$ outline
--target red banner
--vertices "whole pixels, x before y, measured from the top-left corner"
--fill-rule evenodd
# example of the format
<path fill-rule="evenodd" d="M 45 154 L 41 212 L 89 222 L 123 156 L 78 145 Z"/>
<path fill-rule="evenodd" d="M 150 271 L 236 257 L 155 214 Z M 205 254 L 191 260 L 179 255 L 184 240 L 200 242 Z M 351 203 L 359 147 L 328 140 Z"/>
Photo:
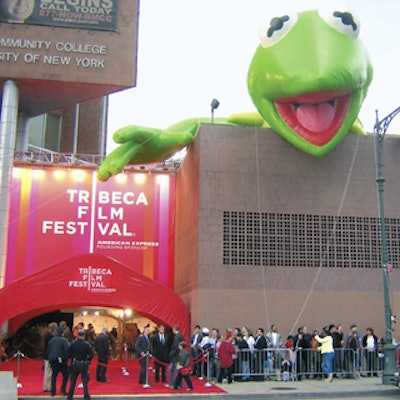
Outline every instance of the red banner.
<path fill-rule="evenodd" d="M 161 284 L 172 288 L 174 273 L 173 261 L 174 247 L 174 207 L 175 177 L 170 175 L 130 173 L 117 175 L 106 182 L 97 181 L 95 172 L 82 169 L 57 170 L 52 168 L 35 169 L 14 167 L 11 185 L 9 227 L 6 276 L 6 284 L 77 255 L 91 253 L 111 257 L 140 273 L 155 280 Z M 73 284 L 82 285 L 87 284 L 92 289 L 101 289 L 107 278 L 106 271 L 80 271 Z"/>

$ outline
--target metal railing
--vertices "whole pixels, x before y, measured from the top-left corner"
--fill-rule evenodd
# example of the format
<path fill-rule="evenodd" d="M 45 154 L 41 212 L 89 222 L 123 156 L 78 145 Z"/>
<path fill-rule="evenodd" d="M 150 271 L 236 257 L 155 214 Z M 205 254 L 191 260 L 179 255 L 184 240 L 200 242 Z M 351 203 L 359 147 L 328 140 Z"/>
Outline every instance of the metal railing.
<path fill-rule="evenodd" d="M 43 151 L 33 150 L 24 152 L 18 151 L 14 153 L 14 165 L 19 166 L 23 165 L 38 166 L 56 166 L 97 169 L 106 156 L 87 154 L 60 153 L 49 151 Z M 181 165 L 181 159 L 175 159 L 171 158 L 160 163 L 156 163 L 141 165 L 133 165 L 125 166 L 123 171 L 153 172 L 176 173 Z"/>
<path fill-rule="evenodd" d="M 252 380 L 300 380 L 303 378 L 312 378 L 319 379 L 324 378 L 324 373 L 322 369 L 322 355 L 319 350 L 309 349 L 301 349 L 294 351 L 287 349 L 264 349 L 260 350 L 246 349 L 242 349 L 237 352 L 234 362 L 234 367 L 233 376 L 235 380 L 243 381 Z M 356 351 L 347 348 L 335 349 L 334 374 L 336 378 L 356 378 L 381 375 L 383 368 L 383 353 L 378 353 L 378 351 L 369 351 L 366 349 L 360 349 Z"/>
<path fill-rule="evenodd" d="M 243 349 L 238 351 L 234 363 L 234 369 L 233 376 L 235 380 L 247 381 L 251 379 L 256 380 L 274 380 L 279 379 L 284 381 L 293 380 L 295 379 L 295 373 L 296 369 L 295 365 L 294 352 L 288 349 L 281 348 L 283 349 L 267 349 L 259 350 Z"/>

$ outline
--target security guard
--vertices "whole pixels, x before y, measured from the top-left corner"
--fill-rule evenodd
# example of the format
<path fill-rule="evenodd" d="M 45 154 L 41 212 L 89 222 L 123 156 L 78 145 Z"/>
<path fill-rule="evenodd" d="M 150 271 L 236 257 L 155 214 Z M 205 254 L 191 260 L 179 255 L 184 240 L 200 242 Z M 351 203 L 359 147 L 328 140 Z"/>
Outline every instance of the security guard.
<path fill-rule="evenodd" d="M 67 400 L 72 400 L 73 398 L 77 377 L 81 374 L 84 392 L 84 400 L 90 400 L 90 396 L 88 390 L 89 372 L 88 374 L 89 365 L 94 356 L 93 351 L 89 343 L 84 340 L 86 332 L 82 330 L 78 332 L 78 339 L 69 346 L 68 353 L 68 358 L 71 359 L 70 386 L 68 395 Z"/>

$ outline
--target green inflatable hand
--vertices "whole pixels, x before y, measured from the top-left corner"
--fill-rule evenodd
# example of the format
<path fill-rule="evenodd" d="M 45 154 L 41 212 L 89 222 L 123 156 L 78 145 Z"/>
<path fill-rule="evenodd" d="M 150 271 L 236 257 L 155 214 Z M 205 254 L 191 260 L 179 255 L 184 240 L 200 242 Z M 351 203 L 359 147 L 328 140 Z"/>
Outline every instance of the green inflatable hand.
<path fill-rule="evenodd" d="M 107 180 L 111 176 L 120 173 L 126 164 L 144 164 L 163 161 L 170 157 L 178 151 L 185 147 L 192 142 L 199 125 L 198 121 L 194 120 L 186 120 L 172 126 L 166 130 L 132 125 L 126 126 L 116 131 L 113 136 L 114 142 L 122 144 L 109 154 L 100 166 L 97 173 L 98 178 L 103 181 Z"/>

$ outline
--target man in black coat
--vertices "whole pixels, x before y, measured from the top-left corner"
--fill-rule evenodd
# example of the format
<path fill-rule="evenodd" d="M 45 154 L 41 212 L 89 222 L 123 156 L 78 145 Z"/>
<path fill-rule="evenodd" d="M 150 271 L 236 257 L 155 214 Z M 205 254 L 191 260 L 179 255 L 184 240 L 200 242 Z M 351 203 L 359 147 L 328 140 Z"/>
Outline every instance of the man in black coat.
<path fill-rule="evenodd" d="M 139 361 L 140 369 L 139 380 L 139 384 L 148 384 L 148 380 L 146 379 L 147 375 L 148 362 L 150 347 L 150 342 L 149 338 L 150 330 L 150 326 L 149 324 L 145 326 L 143 333 L 137 339 L 135 346 L 136 352 L 136 356 Z"/>
<path fill-rule="evenodd" d="M 51 381 L 52 371 L 49 360 L 48 355 L 48 344 L 51 339 L 55 336 L 57 328 L 57 322 L 51 322 L 48 326 L 48 330 L 45 334 L 43 338 L 43 354 L 44 368 L 43 391 L 46 392 L 51 392 Z"/>
<path fill-rule="evenodd" d="M 157 333 L 153 336 L 151 341 L 152 353 L 155 359 L 155 381 L 157 384 L 160 380 L 160 370 L 161 372 L 161 380 L 166 383 L 166 366 L 169 362 L 169 354 L 170 350 L 169 339 L 165 333 L 165 328 L 162 324 L 157 328 Z"/>
<path fill-rule="evenodd" d="M 51 396 L 55 396 L 56 392 L 56 385 L 58 373 L 61 373 L 63 378 L 60 393 L 66 396 L 66 387 L 68 379 L 68 363 L 67 365 L 69 343 L 63 335 L 64 331 L 64 327 L 58 327 L 55 336 L 49 341 L 47 349 L 50 365 L 52 369 L 51 388 Z"/>
<path fill-rule="evenodd" d="M 170 355 L 169 376 L 169 384 L 170 388 L 173 388 L 176 377 L 177 371 L 177 366 L 179 359 L 179 354 L 180 350 L 178 344 L 185 340 L 182 334 L 180 333 L 178 325 L 174 325 L 172 329 L 173 334 L 173 338 L 170 351 Z"/>
<path fill-rule="evenodd" d="M 94 343 L 95 348 L 98 358 L 98 362 L 96 370 L 96 381 L 104 383 L 109 383 L 109 381 L 106 377 L 106 373 L 109 355 L 110 355 L 110 343 L 109 338 L 107 332 L 107 328 L 103 328 L 100 334 L 96 336 Z"/>

